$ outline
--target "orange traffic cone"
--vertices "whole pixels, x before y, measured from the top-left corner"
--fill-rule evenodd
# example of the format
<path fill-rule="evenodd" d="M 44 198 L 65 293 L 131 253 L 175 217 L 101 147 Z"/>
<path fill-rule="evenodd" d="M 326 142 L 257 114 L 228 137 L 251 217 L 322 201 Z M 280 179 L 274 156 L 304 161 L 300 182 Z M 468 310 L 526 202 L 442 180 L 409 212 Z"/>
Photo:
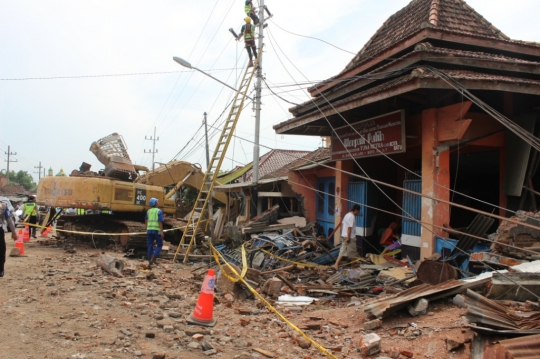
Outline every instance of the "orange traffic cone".
<path fill-rule="evenodd" d="M 41 237 L 47 237 L 49 233 L 52 229 L 52 226 L 50 225 L 41 233 Z"/>
<path fill-rule="evenodd" d="M 213 269 L 209 269 L 204 281 L 202 287 L 196 306 L 192 315 L 190 315 L 187 319 L 188 324 L 192 324 L 210 327 L 212 327 L 216 324 L 216 320 L 213 319 L 213 303 L 215 280 L 215 275 Z"/>
<path fill-rule="evenodd" d="M 25 226 L 23 235 L 22 240 L 25 242 L 29 242 L 30 240 L 30 231 L 29 226 Z"/>
<path fill-rule="evenodd" d="M 23 256 L 25 252 L 24 248 L 24 244 L 23 237 L 24 236 L 18 235 L 18 237 L 15 243 L 15 247 L 20 249 L 19 255 L 22 256 Z"/>

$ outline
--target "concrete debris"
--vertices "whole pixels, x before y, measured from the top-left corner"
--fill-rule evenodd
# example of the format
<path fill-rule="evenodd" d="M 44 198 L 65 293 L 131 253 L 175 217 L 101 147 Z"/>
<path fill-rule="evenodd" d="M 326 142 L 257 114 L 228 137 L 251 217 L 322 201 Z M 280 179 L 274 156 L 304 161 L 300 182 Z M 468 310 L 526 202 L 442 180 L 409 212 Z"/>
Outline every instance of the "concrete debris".
<path fill-rule="evenodd" d="M 262 288 L 262 292 L 268 295 L 269 296 L 274 297 L 278 295 L 281 291 L 281 289 L 283 285 L 283 281 L 278 278 L 273 277 L 266 281 Z"/>
<path fill-rule="evenodd" d="M 380 319 L 376 319 L 376 320 L 369 321 L 365 323 L 364 328 L 366 330 L 373 330 L 378 328 L 382 326 L 382 322 Z"/>
<path fill-rule="evenodd" d="M 458 294 L 457 294 L 452 300 L 455 305 L 459 307 L 466 308 L 465 299 L 462 295 Z"/>
<path fill-rule="evenodd" d="M 103 256 L 97 259 L 97 265 L 103 269 L 105 271 L 117 277 L 123 277 L 122 270 L 123 272 L 124 266 L 124 262 L 113 257 L 105 256 Z"/>
<path fill-rule="evenodd" d="M 537 301 L 540 296 L 540 273 L 505 273 L 507 274 L 494 273 L 491 281 L 491 285 L 487 294 L 488 298 L 500 300 L 510 300 L 522 302 L 531 301 Z"/>
<path fill-rule="evenodd" d="M 428 299 L 423 298 L 419 299 L 418 299 L 411 304 L 409 304 L 407 308 L 411 316 L 416 317 L 414 316 L 425 315 L 427 312 L 427 310 L 429 303 Z"/>
<path fill-rule="evenodd" d="M 446 339 L 446 349 L 449 351 L 454 351 L 464 346 L 465 342 L 466 341 L 462 338 L 457 337 L 453 336 L 454 337 L 447 336 Z"/>
<path fill-rule="evenodd" d="M 361 353 L 364 357 L 373 355 L 381 351 L 381 339 L 378 335 L 374 333 L 370 333 L 362 336 L 360 342 L 360 347 Z"/>

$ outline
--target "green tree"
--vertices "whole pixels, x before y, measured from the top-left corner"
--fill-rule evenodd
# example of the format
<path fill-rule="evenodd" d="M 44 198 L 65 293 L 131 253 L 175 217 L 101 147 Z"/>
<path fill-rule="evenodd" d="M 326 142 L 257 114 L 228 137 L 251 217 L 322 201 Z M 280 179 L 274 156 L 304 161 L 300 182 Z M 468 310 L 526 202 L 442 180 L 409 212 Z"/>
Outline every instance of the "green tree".
<path fill-rule="evenodd" d="M 18 171 L 16 174 L 15 171 L 10 171 L 9 175 L 9 179 L 8 183 L 11 184 L 15 183 L 16 184 L 22 185 L 27 191 L 32 191 L 36 189 L 37 185 L 34 181 L 32 176 L 26 171 Z"/>

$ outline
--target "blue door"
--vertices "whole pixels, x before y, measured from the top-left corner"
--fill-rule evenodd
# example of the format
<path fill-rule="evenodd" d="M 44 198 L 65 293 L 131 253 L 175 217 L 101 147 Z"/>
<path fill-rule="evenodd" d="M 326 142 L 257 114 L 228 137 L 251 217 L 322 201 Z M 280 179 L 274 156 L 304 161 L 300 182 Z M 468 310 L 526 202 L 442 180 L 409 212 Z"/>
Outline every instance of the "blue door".
<path fill-rule="evenodd" d="M 324 177 L 317 179 L 317 192 L 316 215 L 316 219 L 319 225 L 323 227 L 324 231 L 324 235 L 328 237 L 329 235 L 334 229 L 335 201 L 335 177 Z"/>
<path fill-rule="evenodd" d="M 347 212 L 355 204 L 360 204 L 360 211 L 356 219 L 356 224 L 357 228 L 356 233 L 359 236 L 367 237 L 373 235 L 376 217 L 376 212 L 373 208 L 377 208 L 377 202 L 376 189 L 371 182 L 364 181 L 350 182 L 348 185 L 348 199 Z"/>
<path fill-rule="evenodd" d="M 403 197 L 402 239 L 402 244 L 418 248 L 420 247 L 421 227 L 420 221 L 421 219 L 421 196 L 410 192 L 404 192 Z M 417 179 L 413 180 L 404 180 L 403 188 L 414 192 L 421 193 L 422 185 L 421 180 Z"/>

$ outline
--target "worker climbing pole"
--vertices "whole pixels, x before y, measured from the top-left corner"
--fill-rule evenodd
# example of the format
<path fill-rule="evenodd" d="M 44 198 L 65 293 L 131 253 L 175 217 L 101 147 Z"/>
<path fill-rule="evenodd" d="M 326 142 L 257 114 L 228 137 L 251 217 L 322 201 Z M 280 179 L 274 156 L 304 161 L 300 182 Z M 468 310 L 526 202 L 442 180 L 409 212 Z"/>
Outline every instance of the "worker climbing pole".
<path fill-rule="evenodd" d="M 257 58 L 257 49 L 255 45 L 255 26 L 251 22 L 251 17 L 245 17 L 245 24 L 241 27 L 240 37 L 244 36 L 245 43 L 245 47 L 248 53 L 249 58 L 249 62 L 248 67 L 253 67 L 253 56 Z"/>
<path fill-rule="evenodd" d="M 246 15 L 245 24 L 242 28 L 242 34 L 246 41 L 250 63 L 246 68 L 233 102 L 227 120 L 226 120 L 215 150 L 210 160 L 198 195 L 174 257 L 175 261 L 179 251 L 189 239 L 189 243 L 183 261 L 187 262 L 189 255 L 194 244 L 199 229 L 204 220 L 204 214 L 210 202 L 214 185 L 218 175 L 243 107 L 251 82 L 256 70 L 257 76 L 255 90 L 256 94 L 254 99 L 255 105 L 255 130 L 254 153 L 252 181 L 255 185 L 258 181 L 260 120 L 261 102 L 262 62 L 263 44 L 264 14 L 272 15 L 264 4 L 264 0 L 260 0 L 260 10 L 261 19 L 257 18 L 251 1 L 246 1 L 245 6 Z M 256 19 L 252 21 L 259 26 L 258 41 L 259 53 L 255 45 L 255 25 L 251 24 L 254 14 Z M 237 40 L 242 39 L 231 28 L 230 30 Z M 249 33 L 247 38 L 245 33 Z"/>

